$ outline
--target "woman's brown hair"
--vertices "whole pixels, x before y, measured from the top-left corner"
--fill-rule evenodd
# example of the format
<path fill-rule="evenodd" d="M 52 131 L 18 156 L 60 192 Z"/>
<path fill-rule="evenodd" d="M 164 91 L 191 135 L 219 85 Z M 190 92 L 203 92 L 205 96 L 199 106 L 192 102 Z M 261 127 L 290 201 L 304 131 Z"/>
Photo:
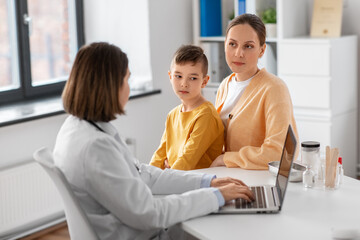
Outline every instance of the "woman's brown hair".
<path fill-rule="evenodd" d="M 78 51 L 68 80 L 64 88 L 62 95 L 63 103 L 65 111 L 81 119 L 107 122 L 116 118 L 116 114 L 122 114 L 125 112 L 119 102 L 119 91 L 123 85 L 125 76 L 126 76 L 128 67 L 128 59 L 126 54 L 121 51 L 117 46 L 103 42 L 99 42 L 84 46 Z"/>
<path fill-rule="evenodd" d="M 258 38 L 259 38 L 260 46 L 262 46 L 265 44 L 266 36 L 266 29 L 264 24 L 261 19 L 257 16 L 253 14 L 243 14 L 234 18 L 228 25 L 226 31 L 226 36 L 227 36 L 230 29 L 235 26 L 241 24 L 247 24 L 251 26 L 257 34 Z"/>

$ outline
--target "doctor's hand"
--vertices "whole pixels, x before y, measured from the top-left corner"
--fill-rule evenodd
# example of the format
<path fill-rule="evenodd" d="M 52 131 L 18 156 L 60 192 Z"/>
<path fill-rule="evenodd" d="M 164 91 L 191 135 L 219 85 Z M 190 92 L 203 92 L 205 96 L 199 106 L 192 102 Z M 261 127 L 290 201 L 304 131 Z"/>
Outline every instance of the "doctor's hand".
<path fill-rule="evenodd" d="M 165 159 L 164 162 L 164 167 L 166 168 L 170 168 L 168 161 L 168 159 Z"/>
<path fill-rule="evenodd" d="M 250 202 L 254 201 L 254 197 L 252 192 L 251 191 L 247 186 L 243 186 L 233 183 L 226 185 L 218 188 L 223 196 L 225 201 L 225 202 L 236 199 L 237 198 L 241 198 L 246 200 Z"/>
<path fill-rule="evenodd" d="M 229 177 L 225 177 L 223 178 L 215 178 L 211 180 L 210 186 L 213 187 L 219 188 L 219 187 L 227 185 L 232 183 L 236 185 L 242 186 L 246 186 L 247 188 L 247 185 L 243 182 L 241 180 Z"/>
<path fill-rule="evenodd" d="M 225 166 L 224 160 L 223 160 L 224 158 L 224 154 L 219 155 L 215 160 L 214 160 L 210 166 L 210 167 L 214 167 Z"/>

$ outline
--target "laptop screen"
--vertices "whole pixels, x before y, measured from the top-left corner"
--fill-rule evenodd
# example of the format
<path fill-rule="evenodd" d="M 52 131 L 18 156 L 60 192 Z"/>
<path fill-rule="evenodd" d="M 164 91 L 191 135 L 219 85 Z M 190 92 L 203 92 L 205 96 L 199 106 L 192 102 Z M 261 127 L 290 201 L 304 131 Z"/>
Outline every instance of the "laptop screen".
<path fill-rule="evenodd" d="M 280 202 L 280 206 L 282 205 L 287 185 L 292 163 L 293 161 L 296 149 L 297 143 L 294 133 L 292 129 L 291 125 L 289 125 L 285 141 L 281 158 L 276 183 L 278 190 Z"/>

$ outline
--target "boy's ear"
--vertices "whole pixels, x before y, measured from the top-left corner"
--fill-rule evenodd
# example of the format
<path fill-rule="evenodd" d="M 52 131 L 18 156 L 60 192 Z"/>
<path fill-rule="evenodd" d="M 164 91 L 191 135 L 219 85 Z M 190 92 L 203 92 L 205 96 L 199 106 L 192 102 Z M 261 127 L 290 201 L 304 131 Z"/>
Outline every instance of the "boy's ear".
<path fill-rule="evenodd" d="M 168 73 L 170 81 L 172 77 L 171 75 L 171 71 L 169 69 Z"/>
<path fill-rule="evenodd" d="M 208 76 L 207 74 L 203 79 L 203 84 L 202 82 L 201 88 L 204 88 L 207 84 L 210 78 L 209 74 Z"/>

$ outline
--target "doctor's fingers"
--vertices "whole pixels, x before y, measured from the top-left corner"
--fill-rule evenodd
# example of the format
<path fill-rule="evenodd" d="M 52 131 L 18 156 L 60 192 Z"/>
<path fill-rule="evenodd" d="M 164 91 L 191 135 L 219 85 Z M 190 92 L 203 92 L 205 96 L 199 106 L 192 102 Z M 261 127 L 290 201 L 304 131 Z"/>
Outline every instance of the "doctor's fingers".
<path fill-rule="evenodd" d="M 255 199 L 252 191 L 247 187 L 243 186 L 239 187 L 237 186 L 234 190 L 234 194 L 236 195 L 235 198 L 241 198 L 246 200 L 250 202 L 254 201 Z"/>
<path fill-rule="evenodd" d="M 214 187 L 218 187 L 233 183 L 237 185 L 244 186 L 248 186 L 245 183 L 238 179 L 233 178 L 229 177 L 224 177 L 226 178 L 219 178 L 213 179 L 212 183 L 211 181 L 211 186 Z"/>
<path fill-rule="evenodd" d="M 229 177 L 228 176 L 228 181 L 234 183 L 238 185 L 245 186 L 247 187 L 247 185 L 242 181 L 241 180 Z"/>
<path fill-rule="evenodd" d="M 250 191 L 248 187 L 244 186 L 237 185 L 233 183 L 223 186 L 219 187 L 219 189 L 224 198 L 225 202 L 228 201 L 238 198 L 242 198 L 246 200 L 251 201 L 254 199 L 252 192 Z"/>

